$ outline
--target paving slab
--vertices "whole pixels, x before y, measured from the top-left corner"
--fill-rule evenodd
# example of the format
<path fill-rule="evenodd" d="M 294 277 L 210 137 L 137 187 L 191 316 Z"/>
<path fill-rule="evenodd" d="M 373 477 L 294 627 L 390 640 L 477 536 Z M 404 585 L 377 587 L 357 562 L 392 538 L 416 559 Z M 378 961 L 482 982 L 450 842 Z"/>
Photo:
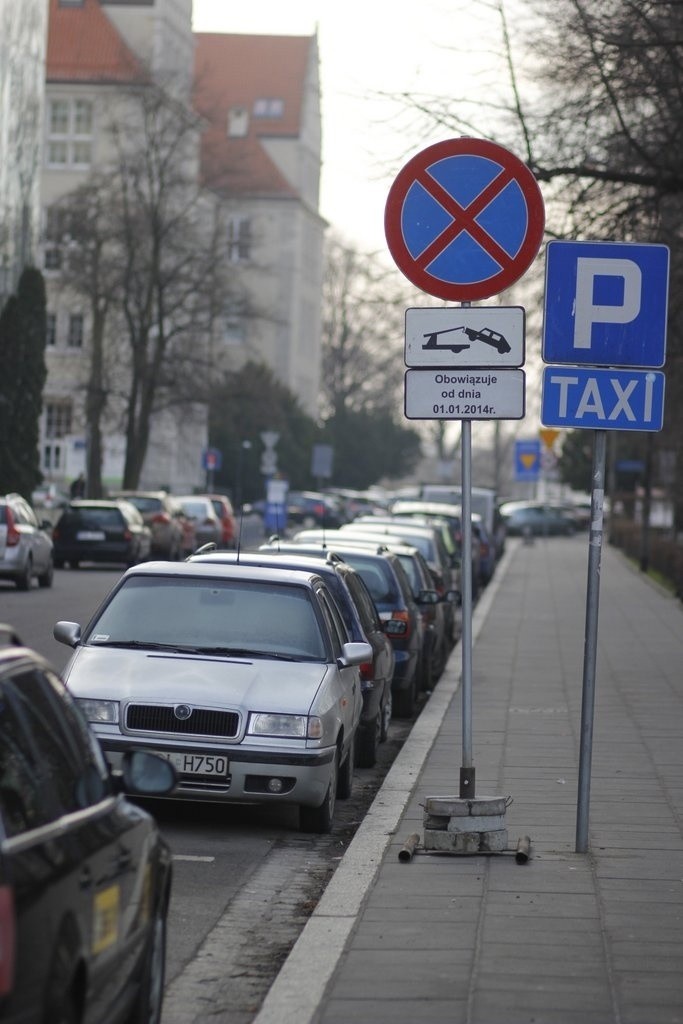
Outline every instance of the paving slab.
<path fill-rule="evenodd" d="M 586 535 L 511 544 L 473 614 L 473 751 L 478 793 L 510 796 L 505 818 L 510 847 L 506 853 L 468 856 L 418 850 L 408 863 L 398 862 L 398 851 L 409 834 L 422 831 L 425 797 L 458 794 L 461 743 L 460 651 L 457 647 L 378 797 L 333 878 L 334 891 L 323 897 L 254 1020 L 255 1024 L 602 1024 L 683 1024 L 683 604 L 652 583 L 606 543 L 602 559 L 587 854 L 575 852 L 588 540 Z M 518 837 L 532 840 L 528 863 L 518 864 L 513 855 Z M 358 864 L 366 865 L 361 885 Z"/>

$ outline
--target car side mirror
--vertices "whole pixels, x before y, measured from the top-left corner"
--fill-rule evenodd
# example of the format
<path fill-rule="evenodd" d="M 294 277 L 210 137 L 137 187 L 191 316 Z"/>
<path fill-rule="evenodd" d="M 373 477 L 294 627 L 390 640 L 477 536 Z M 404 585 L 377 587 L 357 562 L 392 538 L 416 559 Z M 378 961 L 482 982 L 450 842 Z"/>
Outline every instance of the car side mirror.
<path fill-rule="evenodd" d="M 124 753 L 122 760 L 122 782 L 124 790 L 130 794 L 153 797 L 167 795 L 174 789 L 177 783 L 177 777 L 175 769 L 169 760 L 156 754 L 141 750 L 135 750 Z"/>
<path fill-rule="evenodd" d="M 53 635 L 55 640 L 71 647 L 76 647 L 80 641 L 81 637 L 81 627 L 79 623 L 68 621 L 58 621 L 53 628 Z"/>

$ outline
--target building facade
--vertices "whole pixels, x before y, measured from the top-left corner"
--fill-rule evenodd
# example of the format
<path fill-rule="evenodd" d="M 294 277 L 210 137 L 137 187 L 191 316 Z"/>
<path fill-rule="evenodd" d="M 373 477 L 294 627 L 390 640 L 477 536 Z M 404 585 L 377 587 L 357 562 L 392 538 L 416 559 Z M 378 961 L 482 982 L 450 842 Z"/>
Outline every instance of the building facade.
<path fill-rule="evenodd" d="M 228 240 L 230 267 L 234 281 L 214 333 L 214 353 L 218 366 L 237 368 L 249 359 L 265 362 L 297 398 L 305 411 L 316 417 L 320 378 L 322 269 L 325 223 L 318 212 L 321 159 L 321 122 L 317 37 L 197 33 L 196 37 L 195 106 L 206 122 L 201 148 L 201 182 L 214 195 L 218 216 L 223 218 Z"/>
<path fill-rule="evenodd" d="M 184 137 L 182 167 L 189 186 L 194 181 L 206 244 L 197 248 L 197 263 L 213 252 L 218 294 L 211 299 L 212 315 L 193 335 L 186 330 L 184 355 L 176 350 L 175 371 L 165 363 L 158 369 L 178 387 L 195 380 L 194 364 L 208 380 L 249 360 L 265 362 L 310 415 L 315 415 L 319 391 L 323 238 L 325 225 L 318 211 L 321 152 L 321 128 L 317 38 L 191 34 L 191 0 L 50 0 L 42 180 L 44 271 L 48 285 L 48 374 L 41 431 L 41 468 L 47 478 L 63 485 L 85 468 L 87 451 L 94 449 L 86 428 L 86 405 L 98 390 L 107 395 L 102 442 L 102 475 L 104 486 L 119 486 L 124 472 L 126 415 L 125 400 L 133 354 L 123 341 L 131 324 L 110 309 L 100 376 L 93 384 L 92 372 L 97 313 L 86 290 L 76 287 L 66 272 L 69 247 L 59 201 L 114 166 L 125 148 L 122 126 L 133 124 L 130 112 L 150 87 L 158 87 L 197 125 Z M 208 406 L 197 385 L 195 401 L 189 387 L 182 402 L 163 391 L 152 418 L 147 452 L 138 486 L 186 492 L 204 485 L 203 455 L 208 445 Z M 177 323 L 162 320 L 161 329 L 175 330 Z"/>

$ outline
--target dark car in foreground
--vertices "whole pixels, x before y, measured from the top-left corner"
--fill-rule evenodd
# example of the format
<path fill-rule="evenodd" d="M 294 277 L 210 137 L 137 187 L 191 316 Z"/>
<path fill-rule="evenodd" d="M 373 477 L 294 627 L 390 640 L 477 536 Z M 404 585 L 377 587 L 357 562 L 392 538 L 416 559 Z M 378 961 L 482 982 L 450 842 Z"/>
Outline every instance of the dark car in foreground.
<path fill-rule="evenodd" d="M 68 563 L 71 568 L 78 568 L 82 562 L 117 563 L 132 566 L 150 557 L 151 545 L 151 534 L 140 513 L 133 505 L 123 499 L 110 501 L 82 499 L 72 501 L 59 518 L 53 530 L 54 563 L 59 569 Z"/>
<path fill-rule="evenodd" d="M 8 642 L 0 650 L 0 1019 L 6 1024 L 160 1024 L 163 993 L 167 918 L 171 886 L 171 853 L 150 815 L 124 798 L 122 790 L 141 796 L 156 796 L 170 792 L 176 780 L 172 767 L 163 760 L 132 749 L 121 764 L 121 775 L 111 776 L 96 739 L 54 670 L 38 654 L 16 644 L 10 630 L 2 632 Z"/>
<path fill-rule="evenodd" d="M 239 804 L 289 804 L 298 807 L 302 831 L 327 832 L 331 829 L 336 798 L 349 798 L 353 785 L 354 749 L 362 702 L 359 666 L 373 657 L 369 643 L 351 641 L 331 591 L 317 572 L 229 564 L 150 562 L 126 571 L 84 630 L 75 622 L 57 622 L 54 637 L 75 649 L 63 676 L 92 726 L 113 769 L 133 746 L 168 757 L 178 771 L 178 785 L 171 798 Z"/>
<path fill-rule="evenodd" d="M 392 710 L 392 683 L 394 668 L 394 653 L 390 642 L 383 630 L 378 613 L 361 575 L 350 565 L 341 558 L 332 554 L 320 559 L 289 551 L 279 551 L 275 545 L 271 551 L 245 552 L 238 554 L 217 552 L 192 556 L 190 562 L 233 563 L 298 570 L 305 569 L 318 573 L 327 583 L 333 594 L 353 642 L 368 642 L 372 648 L 372 658 L 360 665 L 361 685 L 363 704 L 355 746 L 356 764 L 362 768 L 372 767 L 376 764 L 378 744 L 387 739 Z"/>

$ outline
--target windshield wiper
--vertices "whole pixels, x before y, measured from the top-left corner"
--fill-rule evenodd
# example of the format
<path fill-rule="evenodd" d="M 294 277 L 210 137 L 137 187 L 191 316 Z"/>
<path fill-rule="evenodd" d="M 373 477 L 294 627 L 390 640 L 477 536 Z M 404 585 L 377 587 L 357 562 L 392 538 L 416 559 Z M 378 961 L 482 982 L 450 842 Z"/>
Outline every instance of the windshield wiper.
<path fill-rule="evenodd" d="M 296 661 L 300 659 L 294 656 L 281 653 L 228 646 L 202 646 L 191 649 L 197 653 L 260 659 L 274 659 L 290 661 Z"/>
<path fill-rule="evenodd" d="M 104 640 L 100 641 L 92 642 L 92 646 L 100 647 L 102 646 L 119 648 L 160 650 L 181 653 L 194 650 L 194 648 L 174 644 L 135 640 Z"/>

